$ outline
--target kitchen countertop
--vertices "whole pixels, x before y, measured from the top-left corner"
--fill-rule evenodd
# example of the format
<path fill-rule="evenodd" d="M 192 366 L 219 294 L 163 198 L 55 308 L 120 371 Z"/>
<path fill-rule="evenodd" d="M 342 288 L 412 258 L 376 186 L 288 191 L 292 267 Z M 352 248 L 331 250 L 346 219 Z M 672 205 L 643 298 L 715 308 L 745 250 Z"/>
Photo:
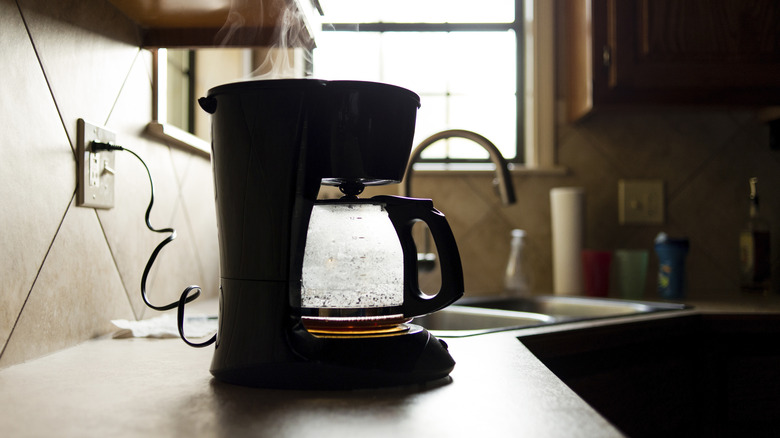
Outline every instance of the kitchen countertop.
<path fill-rule="evenodd" d="M 5 436 L 242 436 L 358 436 L 408 436 L 445 437 L 474 435 L 497 436 L 621 436 L 620 432 L 563 383 L 518 340 L 519 331 L 446 340 L 457 363 L 449 378 L 427 384 L 396 388 L 350 391 L 287 391 L 241 387 L 215 381 L 208 371 L 214 347 L 199 349 L 189 347 L 178 339 L 95 339 L 54 354 L 0 371 L 0 435 Z M 522 330 L 523 334 L 562 330 L 673 316 L 702 310 L 688 310 Z M 703 309 L 742 311 L 740 307 L 701 303 Z M 743 311 L 755 311 L 753 305 Z"/>
<path fill-rule="evenodd" d="M 449 378 L 424 385 L 385 389 L 349 391 L 291 391 L 248 388 L 221 383 L 213 379 L 208 370 L 214 347 L 194 349 L 177 339 L 98 339 L 0 371 L 0 435 L 9 437 L 32 436 L 84 437 L 165 436 L 271 436 L 275 437 L 414 436 L 437 437 L 470 436 L 620 436 L 619 432 L 555 376 L 510 333 L 447 340 L 457 365 Z"/>

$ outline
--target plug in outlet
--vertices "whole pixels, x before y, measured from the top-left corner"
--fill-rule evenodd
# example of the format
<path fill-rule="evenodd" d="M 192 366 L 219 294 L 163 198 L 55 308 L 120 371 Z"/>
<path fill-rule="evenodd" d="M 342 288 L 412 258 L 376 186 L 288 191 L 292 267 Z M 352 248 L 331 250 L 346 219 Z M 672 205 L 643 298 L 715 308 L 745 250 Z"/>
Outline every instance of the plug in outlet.
<path fill-rule="evenodd" d="M 115 133 L 104 128 L 79 119 L 77 126 L 77 173 L 78 177 L 77 206 L 106 209 L 114 208 L 114 171 L 115 159 L 113 151 L 107 151 L 93 152 L 91 146 L 92 141 L 96 141 L 108 143 L 115 143 L 116 137 Z"/>
<path fill-rule="evenodd" d="M 663 180 L 619 180 L 618 189 L 619 224 L 637 224 L 660 225 L 664 224 L 665 210 L 664 187 Z"/>

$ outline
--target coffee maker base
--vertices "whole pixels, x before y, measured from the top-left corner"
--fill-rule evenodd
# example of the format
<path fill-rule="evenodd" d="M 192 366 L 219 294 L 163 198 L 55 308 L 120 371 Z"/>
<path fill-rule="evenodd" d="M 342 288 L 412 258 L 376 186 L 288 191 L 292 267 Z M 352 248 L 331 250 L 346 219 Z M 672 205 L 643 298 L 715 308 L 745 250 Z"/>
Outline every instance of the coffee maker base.
<path fill-rule="evenodd" d="M 274 389 L 323 390 L 339 390 L 386 387 L 425 383 L 447 377 L 456 364 L 447 350 L 446 344 L 418 326 L 411 325 L 410 332 L 393 336 L 366 338 L 316 338 L 302 330 L 293 332 L 290 339 L 299 360 L 250 364 L 234 367 L 215 368 L 213 365 L 211 371 L 217 380 L 233 384 Z"/>

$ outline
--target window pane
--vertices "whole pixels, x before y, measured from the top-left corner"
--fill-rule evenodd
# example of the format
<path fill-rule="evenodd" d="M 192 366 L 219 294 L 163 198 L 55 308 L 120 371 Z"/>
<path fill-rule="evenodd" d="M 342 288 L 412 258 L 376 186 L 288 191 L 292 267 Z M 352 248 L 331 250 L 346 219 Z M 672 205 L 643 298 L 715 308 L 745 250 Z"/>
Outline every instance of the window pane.
<path fill-rule="evenodd" d="M 487 151 L 476 143 L 470 140 L 458 137 L 447 139 L 448 145 L 448 157 L 455 159 L 486 159 L 490 157 Z"/>
<path fill-rule="evenodd" d="M 407 88 L 419 94 L 424 93 L 434 93 L 443 94 L 447 92 L 448 76 L 449 72 L 447 47 L 449 46 L 447 34 L 442 32 L 398 32 L 396 33 L 384 33 L 382 37 L 382 51 L 383 81 Z"/>
<path fill-rule="evenodd" d="M 190 73 L 190 50 L 167 50 L 167 107 L 166 122 L 186 131 L 191 131 L 190 120 L 190 116 L 192 109 L 190 91 L 191 80 Z"/>
<path fill-rule="evenodd" d="M 382 22 L 417 23 L 462 23 L 466 22 L 479 23 L 511 23 L 514 19 L 515 0 L 481 0 L 476 7 L 473 0 L 395 0 L 391 2 L 375 0 L 320 0 L 324 13 L 323 22 L 336 23 L 359 23 Z"/>
<path fill-rule="evenodd" d="M 384 6 L 384 2 L 373 0 L 319 0 L 324 14 L 322 18 L 322 23 L 357 23 L 376 22 L 380 21 L 382 7 Z"/>
<path fill-rule="evenodd" d="M 380 34 L 376 33 L 342 32 L 322 32 L 318 38 L 317 47 L 314 51 L 314 77 L 322 79 L 329 79 L 381 81 L 380 58 Z"/>
<path fill-rule="evenodd" d="M 414 140 L 414 145 L 418 144 L 431 135 L 443 130 L 448 126 L 447 123 L 448 114 L 447 107 L 447 100 L 446 96 L 440 95 L 429 95 L 421 94 L 421 106 L 418 111 L 416 125 Z M 445 157 L 443 149 L 438 157 Z M 426 158 L 430 155 L 424 155 Z"/>
<path fill-rule="evenodd" d="M 514 95 L 475 95 L 471 96 L 451 96 L 448 109 L 449 115 L 448 128 L 470 130 L 482 135 L 495 144 L 506 159 L 513 159 L 516 155 L 516 100 Z M 468 156 L 458 155 L 451 158 L 473 158 Z"/>
<path fill-rule="evenodd" d="M 447 54 L 447 66 L 448 88 L 450 92 L 455 94 L 466 93 L 503 93 L 514 94 L 516 87 L 516 44 L 514 31 L 507 32 L 455 32 L 448 34 L 446 50 Z"/>

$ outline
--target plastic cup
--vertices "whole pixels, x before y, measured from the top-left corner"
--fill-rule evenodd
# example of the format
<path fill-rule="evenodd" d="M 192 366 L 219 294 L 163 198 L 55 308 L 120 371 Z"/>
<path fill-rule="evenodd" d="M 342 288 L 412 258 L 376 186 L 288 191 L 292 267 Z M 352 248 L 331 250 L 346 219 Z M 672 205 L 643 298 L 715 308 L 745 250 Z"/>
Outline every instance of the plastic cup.
<path fill-rule="evenodd" d="M 583 270 L 585 292 L 586 296 L 606 297 L 609 291 L 610 267 L 612 256 L 611 251 L 586 250 L 582 250 L 581 254 Z"/>
<path fill-rule="evenodd" d="M 655 243 L 655 251 L 659 259 L 658 292 L 662 299 L 677 300 L 685 299 L 686 285 L 685 262 L 689 247 L 689 241 L 686 239 L 671 239 L 667 238 Z"/>
<path fill-rule="evenodd" d="M 647 269 L 649 255 L 647 250 L 617 249 L 614 254 L 614 261 L 617 279 L 617 285 L 620 298 L 635 300 L 643 298 L 645 293 Z"/>

